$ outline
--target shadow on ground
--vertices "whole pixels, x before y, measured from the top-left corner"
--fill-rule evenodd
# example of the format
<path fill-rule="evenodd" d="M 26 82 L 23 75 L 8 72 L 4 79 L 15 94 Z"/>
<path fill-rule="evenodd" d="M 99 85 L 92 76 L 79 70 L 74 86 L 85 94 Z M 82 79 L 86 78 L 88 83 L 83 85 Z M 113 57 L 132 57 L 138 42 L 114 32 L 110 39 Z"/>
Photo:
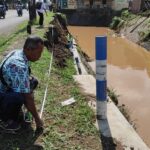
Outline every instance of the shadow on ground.
<path fill-rule="evenodd" d="M 43 149 L 42 145 L 38 144 L 35 143 L 35 142 L 38 138 L 41 135 L 39 134 L 35 134 L 34 130 L 32 129 L 34 128 L 29 127 L 27 128 L 23 128 L 16 134 L 12 134 L 4 133 L 1 129 L 0 132 L 0 150 L 43 150 Z"/>
<path fill-rule="evenodd" d="M 107 119 L 105 120 L 97 120 L 98 127 L 100 132 L 100 137 L 102 145 L 103 150 L 124 150 L 124 149 L 120 142 L 119 142 L 113 138 L 111 132 L 108 120 Z"/>

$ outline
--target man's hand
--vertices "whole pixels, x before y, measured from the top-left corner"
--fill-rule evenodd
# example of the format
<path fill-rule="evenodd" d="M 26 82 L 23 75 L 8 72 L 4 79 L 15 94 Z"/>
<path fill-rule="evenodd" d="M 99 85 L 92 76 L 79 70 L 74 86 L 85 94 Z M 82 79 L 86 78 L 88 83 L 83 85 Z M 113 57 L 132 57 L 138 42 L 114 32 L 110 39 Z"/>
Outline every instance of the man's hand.
<path fill-rule="evenodd" d="M 40 119 L 35 120 L 36 124 L 36 129 L 35 134 L 38 135 L 42 134 L 44 129 L 43 125 L 43 121 L 39 118 Z"/>
<path fill-rule="evenodd" d="M 31 112 L 35 120 L 36 126 L 38 128 L 43 128 L 43 122 L 40 118 L 36 108 L 35 106 L 33 93 L 28 93 L 30 94 L 24 94 L 25 98 L 25 105 L 29 112 L 30 111 Z"/>
<path fill-rule="evenodd" d="M 42 119 L 38 118 L 39 119 L 35 119 L 36 127 L 37 128 L 43 128 L 43 123 Z"/>

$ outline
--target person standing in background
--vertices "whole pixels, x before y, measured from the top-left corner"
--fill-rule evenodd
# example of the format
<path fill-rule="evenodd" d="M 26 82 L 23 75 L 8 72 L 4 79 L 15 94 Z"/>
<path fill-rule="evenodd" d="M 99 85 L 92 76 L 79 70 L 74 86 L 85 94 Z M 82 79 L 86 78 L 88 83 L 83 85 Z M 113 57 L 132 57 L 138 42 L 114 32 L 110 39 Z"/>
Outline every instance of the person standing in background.
<path fill-rule="evenodd" d="M 51 0 L 49 2 L 49 10 L 52 11 L 53 9 L 53 5 Z"/>
<path fill-rule="evenodd" d="M 39 23 L 40 27 L 43 27 L 44 17 L 44 11 L 47 15 L 46 8 L 46 7 L 43 1 L 39 0 L 36 4 L 36 9 L 39 16 Z"/>

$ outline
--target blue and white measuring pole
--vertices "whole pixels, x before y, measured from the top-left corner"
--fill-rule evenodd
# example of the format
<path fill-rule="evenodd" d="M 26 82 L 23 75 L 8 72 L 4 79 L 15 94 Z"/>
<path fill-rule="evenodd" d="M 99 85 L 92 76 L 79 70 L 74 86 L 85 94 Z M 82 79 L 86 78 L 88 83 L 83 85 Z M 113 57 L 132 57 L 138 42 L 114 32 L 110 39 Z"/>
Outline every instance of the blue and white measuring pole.
<path fill-rule="evenodd" d="M 107 75 L 106 77 L 107 69 L 107 37 L 105 36 L 97 36 L 96 39 L 96 90 L 97 106 L 96 110 L 97 108 L 96 114 L 97 112 L 97 119 L 107 119 Z"/>

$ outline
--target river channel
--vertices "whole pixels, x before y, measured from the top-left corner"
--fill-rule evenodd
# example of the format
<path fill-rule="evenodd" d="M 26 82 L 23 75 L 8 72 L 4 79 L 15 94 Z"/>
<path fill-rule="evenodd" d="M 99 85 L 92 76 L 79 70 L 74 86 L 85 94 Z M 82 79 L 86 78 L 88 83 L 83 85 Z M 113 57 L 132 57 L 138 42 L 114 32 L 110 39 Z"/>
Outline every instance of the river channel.
<path fill-rule="evenodd" d="M 97 27 L 85 27 L 69 26 L 68 28 L 70 32 L 77 40 L 77 42 L 81 48 L 90 58 L 95 59 L 95 37 L 98 36 L 107 35 L 108 39 L 108 46 L 107 73 L 108 87 L 114 89 L 119 96 L 119 104 L 125 104 L 129 111 L 131 118 L 136 124 L 137 131 L 146 144 L 150 147 L 150 128 L 149 130 L 150 124 L 150 53 L 143 48 L 132 42 L 128 40 L 123 36 L 118 38 L 114 33 L 114 32 L 107 28 Z"/>

